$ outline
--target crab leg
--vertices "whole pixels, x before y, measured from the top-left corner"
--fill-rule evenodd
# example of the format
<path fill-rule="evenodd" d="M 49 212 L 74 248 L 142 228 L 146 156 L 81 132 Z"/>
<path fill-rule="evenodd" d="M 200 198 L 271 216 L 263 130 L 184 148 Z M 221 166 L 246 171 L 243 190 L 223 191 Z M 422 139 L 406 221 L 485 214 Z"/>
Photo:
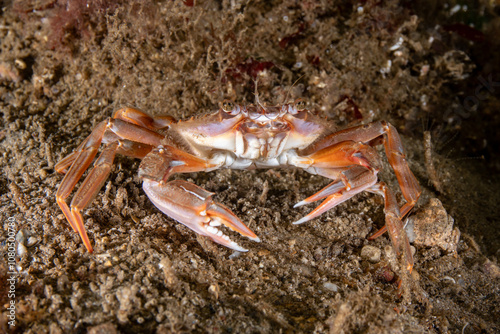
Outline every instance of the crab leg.
<path fill-rule="evenodd" d="M 164 116 L 152 117 L 141 111 L 134 108 L 124 108 L 116 111 L 112 118 L 114 119 L 118 119 L 152 130 L 156 130 L 169 127 L 171 124 L 176 122 L 174 118 L 170 116 Z M 78 148 L 55 165 L 55 169 L 57 172 L 65 174 L 69 168 L 77 158 L 79 154 L 83 149 L 87 142 L 87 138 L 77 147 Z M 145 154 L 138 156 L 134 153 L 130 154 L 122 153 L 119 148 L 117 153 L 127 155 L 129 156 L 142 158 Z M 113 140 L 106 140 L 103 138 L 103 142 L 110 142 Z M 136 151 L 135 150 L 126 150 L 130 152 Z M 117 135 L 115 139 L 120 139 Z M 107 132 L 103 135 L 106 136 Z M 126 145 L 130 147 L 132 145 Z"/>
<path fill-rule="evenodd" d="M 384 234 L 386 231 L 387 233 L 387 226 L 385 225 L 368 238 L 368 240 L 373 240 Z M 400 213 L 400 215 L 401 219 L 405 217 L 409 212 L 412 208 L 412 206 L 406 205 L 409 203 L 407 203 L 401 208 Z"/>
<path fill-rule="evenodd" d="M 177 121 L 173 117 L 169 116 L 162 116 L 152 117 L 137 109 L 128 107 L 116 111 L 113 116 L 114 119 L 120 119 L 125 121 L 131 123 L 147 128 L 151 130 L 156 130 L 166 128 Z"/>
<path fill-rule="evenodd" d="M 68 221 L 75 232 L 80 232 L 68 206 L 65 201 L 86 169 L 87 169 L 97 153 L 97 149 L 101 142 L 101 139 L 106 128 L 106 122 L 104 121 L 99 123 L 89 136 L 78 148 L 78 150 L 56 165 L 56 171 L 66 170 L 69 158 L 74 159 L 70 168 L 60 185 L 56 194 L 56 200 Z"/>
<path fill-rule="evenodd" d="M 389 162 L 394 170 L 403 195 L 407 202 L 400 208 L 401 218 L 405 217 L 413 208 L 421 193 L 420 187 L 415 177 L 409 168 L 405 158 L 404 151 L 398 132 L 391 124 L 384 121 L 375 122 L 347 129 L 337 132 L 314 144 L 304 150 L 303 154 L 309 154 L 323 150 L 329 146 L 341 143 L 345 141 L 356 141 L 366 143 L 376 143 L 379 137 L 383 135 L 383 142 Z M 387 231 L 387 227 L 385 226 L 367 239 L 373 240 Z"/>
<path fill-rule="evenodd" d="M 346 189 L 346 185 L 344 181 L 345 180 L 338 179 L 331 183 L 315 194 L 295 204 L 294 207 L 295 208 L 314 202 L 330 196 L 339 192 L 347 190 Z"/>
<path fill-rule="evenodd" d="M 301 152 L 304 155 L 309 155 L 324 149 L 343 142 L 350 141 L 365 143 L 369 143 L 378 137 L 383 136 L 383 142 L 388 160 L 394 170 L 403 195 L 406 201 L 400 211 L 406 215 L 413 207 L 420 196 L 421 190 L 419 185 L 415 177 L 409 168 L 405 158 L 404 151 L 400 137 L 397 131 L 391 124 L 384 121 L 380 121 L 351 128 L 340 131 L 328 136 L 324 139 L 312 145 Z"/>
<path fill-rule="evenodd" d="M 231 240 L 220 231 L 216 226 L 223 225 L 255 241 L 261 240 L 228 209 L 222 205 L 215 202 L 211 198 L 213 194 L 189 182 L 177 180 L 167 182 L 168 178 L 175 173 L 183 173 L 212 170 L 218 168 L 219 165 L 195 156 L 171 146 L 161 146 L 152 150 L 142 161 L 139 170 L 139 175 L 143 180 L 143 189 L 150 199 L 159 210 L 196 232 L 210 238 L 214 241 L 229 248 L 241 251 L 247 251 Z"/>
<path fill-rule="evenodd" d="M 397 201 L 393 193 L 384 182 L 380 182 L 365 190 L 378 194 L 384 197 L 385 204 L 386 228 L 389 232 L 390 239 L 398 256 L 403 250 L 403 254 L 408 271 L 411 272 L 413 267 L 413 259 L 411 253 L 409 241 L 407 237 L 400 217 L 401 217 Z"/>
<path fill-rule="evenodd" d="M 391 125 L 382 121 L 341 131 L 333 134 L 303 150 L 301 154 L 306 156 L 294 160 L 300 164 L 311 161 L 309 166 L 316 168 L 317 173 L 328 177 L 335 176 L 335 169 L 349 163 L 359 165 L 338 174 L 336 180 L 316 194 L 297 204 L 298 206 L 327 197 L 325 201 L 307 216 L 295 223 L 304 222 L 322 213 L 341 202 L 364 190 L 384 196 L 385 202 L 386 225 L 373 236 L 368 239 L 372 239 L 388 231 L 393 245 L 398 254 L 403 253 L 407 268 L 411 272 L 413 265 L 413 261 L 408 240 L 401 220 L 414 206 L 420 195 L 421 191 L 415 177 L 408 167 L 400 138 L 395 128 Z M 376 175 L 379 164 L 379 159 L 374 150 L 368 145 L 375 144 L 382 134 L 388 160 L 394 170 L 406 202 L 400 210 L 394 195 L 386 185 L 382 182 L 375 184 L 377 180 Z M 355 174 L 360 168 L 364 168 L 372 174 L 362 179 L 362 173 Z M 346 188 L 341 188 L 343 183 Z"/>
<path fill-rule="evenodd" d="M 295 207 L 296 207 L 325 198 L 326 198 L 323 202 L 306 216 L 293 223 L 294 224 L 300 224 L 308 221 L 318 216 L 339 204 L 349 199 L 355 195 L 373 186 L 377 181 L 376 173 L 372 170 L 361 166 L 355 166 L 340 173 L 340 175 L 338 179 L 312 196 L 296 204 Z"/>
<path fill-rule="evenodd" d="M 88 251 L 92 252 L 93 250 L 89 240 L 83 223 L 83 219 L 81 214 L 81 210 L 85 209 L 93 200 L 103 185 L 109 175 L 119 143 L 115 142 L 107 145 L 106 146 L 94 164 L 93 168 L 79 188 L 72 201 L 71 202 L 71 220 L 68 219 L 72 225 L 76 225 L 78 232 L 82 239 Z"/>
<path fill-rule="evenodd" d="M 163 136 L 155 132 L 121 120 L 110 118 L 99 123 L 81 145 L 71 154 L 56 165 L 56 171 L 65 172 L 70 164 L 71 165 L 59 187 L 56 196 L 56 200 L 73 230 L 79 233 L 89 252 L 93 251 L 88 239 L 80 212 L 91 202 L 102 186 L 109 173 L 109 169 L 117 151 L 131 156 L 145 156 L 153 147 L 159 144 Z M 113 142 L 104 149 L 101 155 L 96 161 L 94 168 L 89 174 L 72 201 L 71 210 L 65 202 L 77 183 L 96 155 L 103 138 L 113 138 Z M 114 135 L 108 135 L 111 131 Z M 131 143 L 132 140 L 139 143 Z M 118 140 L 115 138 L 123 138 Z"/>

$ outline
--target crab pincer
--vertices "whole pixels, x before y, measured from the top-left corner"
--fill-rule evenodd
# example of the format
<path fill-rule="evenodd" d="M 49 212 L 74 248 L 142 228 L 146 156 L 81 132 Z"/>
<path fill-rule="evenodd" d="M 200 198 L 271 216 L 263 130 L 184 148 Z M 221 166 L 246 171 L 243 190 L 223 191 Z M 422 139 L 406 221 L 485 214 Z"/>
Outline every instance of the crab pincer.
<path fill-rule="evenodd" d="M 240 252 L 244 252 L 248 250 L 243 248 L 233 241 L 221 231 L 218 227 L 223 225 L 254 241 L 260 242 L 260 240 L 243 222 L 226 207 L 212 200 L 213 193 L 186 181 L 180 180 L 174 180 L 166 183 L 145 179 L 143 182 L 143 189 L 154 205 L 161 211 L 177 221 L 183 224 L 197 233 L 208 237 L 217 243 Z"/>

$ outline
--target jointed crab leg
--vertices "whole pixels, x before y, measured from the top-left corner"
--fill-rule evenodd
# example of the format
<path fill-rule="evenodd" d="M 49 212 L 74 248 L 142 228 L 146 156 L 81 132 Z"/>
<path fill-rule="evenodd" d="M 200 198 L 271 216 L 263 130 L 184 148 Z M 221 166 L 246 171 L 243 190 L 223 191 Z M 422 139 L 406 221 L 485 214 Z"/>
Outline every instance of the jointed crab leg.
<path fill-rule="evenodd" d="M 326 199 L 317 207 L 307 215 L 294 223 L 295 224 L 300 224 L 308 221 L 316 217 L 357 194 L 367 189 L 376 183 L 377 179 L 375 172 L 369 169 L 361 166 L 354 166 L 351 168 L 347 169 L 340 173 L 338 179 L 312 196 L 296 204 L 295 207 L 319 200 L 326 197 Z"/>
<path fill-rule="evenodd" d="M 401 209 L 401 212 L 405 214 L 411 210 L 420 196 L 421 190 L 419 185 L 415 177 L 409 168 L 405 158 L 404 151 L 398 132 L 391 124 L 384 121 L 375 122 L 347 129 L 331 134 L 320 141 L 303 150 L 302 155 L 307 155 L 312 154 L 333 145 L 348 141 L 352 141 L 364 143 L 368 143 L 380 136 L 383 136 L 385 149 L 388 160 L 394 171 L 406 202 Z"/>
<path fill-rule="evenodd" d="M 72 201 L 71 202 L 71 218 L 70 223 L 76 224 L 79 233 L 88 251 L 92 253 L 92 247 L 89 240 L 83 223 L 83 219 L 81 215 L 81 210 L 85 209 L 93 200 L 103 185 L 109 175 L 119 142 L 115 142 L 107 145 L 106 146 L 99 157 L 95 162 L 93 168 L 79 188 Z"/>
<path fill-rule="evenodd" d="M 134 124 L 139 122 L 130 123 L 126 122 L 121 119 L 114 119 L 110 118 L 96 125 L 92 133 L 92 134 L 79 145 L 76 150 L 61 160 L 55 167 L 56 171 L 60 173 L 67 173 L 67 168 L 71 166 L 82 152 L 90 147 L 98 148 L 101 142 L 101 141 L 110 142 L 114 139 L 128 139 L 143 142 L 153 147 L 159 145 L 163 137 L 157 133 L 143 128 Z M 89 139 L 95 141 L 90 144 L 88 144 Z M 122 132 L 118 135 L 115 131 Z M 131 128 L 127 128 L 127 123 Z M 141 115 L 147 116 L 145 113 Z M 140 139 L 144 137 L 144 141 Z M 115 115 L 118 114 L 119 110 Z"/>
<path fill-rule="evenodd" d="M 57 191 L 56 200 L 74 231 L 79 233 L 89 252 L 93 252 L 85 230 L 80 212 L 91 202 L 104 183 L 109 173 L 116 152 L 134 156 L 143 157 L 151 150 L 153 146 L 157 146 L 164 137 L 159 134 L 150 130 L 122 120 L 110 118 L 99 123 L 81 145 L 72 153 L 56 165 L 55 169 L 59 172 L 65 173 L 67 168 L 71 165 Z M 77 183 L 96 155 L 102 141 L 111 142 L 105 148 L 73 199 L 70 208 L 65 201 L 72 191 Z M 146 115 L 135 113 L 136 117 Z"/>
<path fill-rule="evenodd" d="M 314 202 L 325 198 L 337 193 L 346 189 L 346 185 L 343 179 L 337 179 L 331 183 L 318 192 L 311 196 L 295 204 L 294 207 L 295 208 Z"/>
<path fill-rule="evenodd" d="M 384 182 L 380 182 L 367 189 L 367 191 L 378 194 L 384 197 L 385 205 L 386 224 L 385 226 L 389 233 L 390 239 L 398 255 L 402 250 L 408 271 L 411 272 L 413 267 L 413 259 L 411 254 L 410 245 L 403 226 L 397 201 L 393 193 Z"/>
<path fill-rule="evenodd" d="M 387 226 L 385 225 L 368 238 L 368 240 L 373 240 L 384 234 L 386 231 L 387 233 Z M 401 209 L 400 212 L 400 216 L 402 220 L 410 211 L 410 210 L 414 207 L 407 204 L 409 203 L 405 203 Z"/>
<path fill-rule="evenodd" d="M 161 129 L 166 128 L 176 121 L 172 116 L 165 116 L 151 117 L 148 115 L 137 109 L 128 107 L 119 110 L 114 113 L 113 118 L 116 119 L 120 119 L 133 124 L 153 130 L 157 130 Z"/>
<path fill-rule="evenodd" d="M 406 236 L 401 218 L 405 216 L 414 206 L 421 192 L 419 185 L 406 162 L 400 137 L 393 126 L 385 122 L 381 121 L 337 132 L 312 145 L 301 152 L 305 156 L 294 160 L 300 164 L 309 161 L 311 167 L 315 167 L 316 172 L 327 177 L 335 177 L 335 181 L 314 195 L 296 204 L 297 207 L 326 197 L 326 200 L 306 216 L 294 223 L 302 223 L 311 219 L 364 190 L 378 194 L 384 197 L 385 201 L 386 225 L 368 239 L 373 239 L 388 230 L 393 245 L 398 255 L 403 251 L 407 268 L 411 273 L 413 262 L 409 242 Z M 406 202 L 400 210 L 392 191 L 382 182 L 376 184 L 379 161 L 377 154 L 369 145 L 382 135 L 388 161 L 394 170 Z M 336 169 L 348 165 L 358 165 L 336 174 Z"/>

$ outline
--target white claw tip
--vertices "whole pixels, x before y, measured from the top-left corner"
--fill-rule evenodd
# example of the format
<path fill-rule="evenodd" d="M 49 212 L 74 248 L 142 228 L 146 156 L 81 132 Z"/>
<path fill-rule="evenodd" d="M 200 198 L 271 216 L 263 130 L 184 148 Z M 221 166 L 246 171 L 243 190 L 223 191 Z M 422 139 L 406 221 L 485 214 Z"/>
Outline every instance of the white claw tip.
<path fill-rule="evenodd" d="M 306 204 L 307 204 L 309 203 L 305 201 L 301 201 L 297 203 L 292 207 L 295 208 L 302 206 Z"/>
<path fill-rule="evenodd" d="M 304 217 L 300 219 L 292 223 L 292 224 L 296 225 L 304 223 L 308 221 L 309 219 L 306 217 Z"/>
<path fill-rule="evenodd" d="M 261 239 L 258 237 L 254 237 L 256 238 L 249 237 L 250 240 L 257 242 L 261 242 Z"/>
<path fill-rule="evenodd" d="M 246 249 L 242 247 L 235 242 L 231 241 L 231 244 L 227 247 L 229 247 L 234 250 L 238 252 L 248 252 L 248 249 Z"/>

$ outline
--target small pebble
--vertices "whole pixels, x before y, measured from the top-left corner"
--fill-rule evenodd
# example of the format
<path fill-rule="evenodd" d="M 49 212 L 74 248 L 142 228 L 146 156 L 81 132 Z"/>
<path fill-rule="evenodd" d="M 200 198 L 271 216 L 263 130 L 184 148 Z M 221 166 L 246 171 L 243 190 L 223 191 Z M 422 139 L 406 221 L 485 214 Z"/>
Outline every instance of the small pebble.
<path fill-rule="evenodd" d="M 29 235 L 29 233 L 26 229 L 22 229 L 17 233 L 16 237 L 16 241 L 21 244 L 26 244 L 26 241 Z"/>
<path fill-rule="evenodd" d="M 37 244 L 38 243 L 38 239 L 35 237 L 29 237 L 26 244 L 27 247 L 31 247 Z"/>
<path fill-rule="evenodd" d="M 338 286 L 336 284 L 328 282 L 325 282 L 323 285 L 324 288 L 330 291 L 337 292 L 338 290 Z"/>
<path fill-rule="evenodd" d="M 238 251 L 234 251 L 229 257 L 229 259 L 233 259 L 238 258 L 241 254 L 242 253 Z"/>
<path fill-rule="evenodd" d="M 394 273 L 389 266 L 383 266 L 376 271 L 376 277 L 382 281 L 383 282 L 389 282 L 393 281 L 395 275 Z"/>
<path fill-rule="evenodd" d="M 417 270 L 413 269 L 411 275 L 412 279 L 415 281 L 419 281 L 420 279 L 420 275 Z"/>
<path fill-rule="evenodd" d="M 28 251 L 26 247 L 22 243 L 18 243 L 17 250 L 17 254 L 18 252 L 19 257 L 23 257 Z"/>
<path fill-rule="evenodd" d="M 496 279 L 500 278 L 500 269 L 496 264 L 489 260 L 487 260 L 484 264 L 482 270 L 484 273 L 488 274 L 491 278 Z"/>
<path fill-rule="evenodd" d="M 367 245 L 362 248 L 361 253 L 361 257 L 373 263 L 376 263 L 380 261 L 381 255 L 381 250 L 378 248 L 373 246 Z"/>
<path fill-rule="evenodd" d="M 456 253 L 460 236 L 460 232 L 458 228 L 454 226 L 454 219 L 448 214 L 440 201 L 435 198 L 431 198 L 418 212 L 409 219 L 406 230 L 409 240 L 417 246 L 432 247 L 437 246 L 448 252 Z"/>
<path fill-rule="evenodd" d="M 209 290 L 208 288 L 209 293 L 211 293 L 215 298 L 217 300 L 219 296 L 220 289 L 217 283 L 210 285 Z"/>
<path fill-rule="evenodd" d="M 38 169 L 36 172 L 43 181 L 48 175 L 48 172 L 44 169 Z"/>
<path fill-rule="evenodd" d="M 384 247 L 384 252 L 387 259 L 394 259 L 396 258 L 396 254 L 393 247 L 394 246 L 388 245 Z"/>
<path fill-rule="evenodd" d="M 22 70 L 26 69 L 26 67 L 27 67 L 25 62 L 24 61 L 20 59 L 16 59 L 15 62 L 16 67 Z"/>

